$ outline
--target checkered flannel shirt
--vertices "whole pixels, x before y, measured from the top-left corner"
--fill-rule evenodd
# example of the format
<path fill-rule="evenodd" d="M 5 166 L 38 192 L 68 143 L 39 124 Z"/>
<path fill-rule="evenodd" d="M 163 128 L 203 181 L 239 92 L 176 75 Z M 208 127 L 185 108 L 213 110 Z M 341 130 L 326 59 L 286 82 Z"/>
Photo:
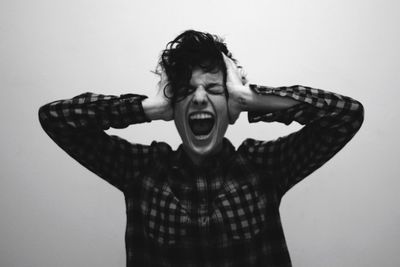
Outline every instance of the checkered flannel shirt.
<path fill-rule="evenodd" d="M 363 122 L 363 108 L 360 103 L 348 97 L 304 86 L 279 87 L 275 88 L 253 85 L 252 89 L 259 94 L 271 94 L 295 99 L 301 103 L 287 109 L 267 114 L 248 113 L 249 122 L 281 122 L 287 124 L 295 121 L 305 126 L 298 131 L 273 141 L 260 141 L 247 138 L 237 149 L 225 138 L 222 152 L 210 158 L 199 168 L 192 164 L 181 146 L 175 151 L 166 143 L 154 142 L 150 145 L 133 144 L 116 136 L 110 136 L 104 132 L 110 128 L 125 128 L 132 124 L 148 122 L 141 104 L 144 96 L 130 94 L 119 97 L 85 93 L 68 100 L 55 101 L 40 108 L 39 116 L 42 127 L 57 144 L 81 164 L 122 191 L 125 196 L 127 216 L 126 240 L 127 266 L 292 266 L 280 220 L 279 206 L 282 196 L 294 185 L 322 165 L 339 151 L 357 132 Z"/>

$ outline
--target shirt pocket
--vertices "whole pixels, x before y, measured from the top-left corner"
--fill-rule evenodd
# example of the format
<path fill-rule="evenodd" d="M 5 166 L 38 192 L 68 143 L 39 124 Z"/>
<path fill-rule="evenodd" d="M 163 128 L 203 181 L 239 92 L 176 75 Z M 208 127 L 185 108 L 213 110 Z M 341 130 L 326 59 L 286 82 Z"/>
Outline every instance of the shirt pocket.
<path fill-rule="evenodd" d="M 147 210 L 145 214 L 145 230 L 149 239 L 161 245 L 175 245 L 180 239 L 186 235 L 187 231 L 187 226 L 189 218 L 186 211 L 184 210 L 179 201 L 170 190 L 166 190 L 162 188 L 153 188 L 149 195 Z"/>
<path fill-rule="evenodd" d="M 254 238 L 258 234 L 263 231 L 265 223 L 266 205 L 267 203 L 265 195 L 255 189 L 253 185 L 248 183 L 234 186 L 233 188 L 217 197 L 215 204 L 217 209 L 214 215 L 216 220 L 220 222 L 220 226 L 230 239 L 237 240 L 246 240 Z"/>

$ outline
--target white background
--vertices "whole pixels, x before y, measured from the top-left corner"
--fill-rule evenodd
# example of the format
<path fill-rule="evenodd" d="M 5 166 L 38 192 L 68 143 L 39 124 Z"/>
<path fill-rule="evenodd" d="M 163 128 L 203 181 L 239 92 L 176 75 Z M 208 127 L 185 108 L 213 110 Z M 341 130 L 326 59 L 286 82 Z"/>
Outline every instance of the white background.
<path fill-rule="evenodd" d="M 37 116 L 38 108 L 49 101 L 72 97 L 86 91 L 117 95 L 130 92 L 150 95 L 155 91 L 156 77 L 149 71 L 155 68 L 160 50 L 181 31 L 191 28 L 223 35 L 234 55 L 247 70 L 251 82 L 271 86 L 301 84 L 333 91 L 356 98 L 364 104 L 366 112 L 364 125 L 352 141 L 333 159 L 289 192 L 283 199 L 281 213 L 288 244 L 294 266 L 400 266 L 399 245 L 400 238 L 399 179 L 399 116 L 400 76 L 399 1 L 358 0 L 258 1 L 187 1 L 119 1 L 91 0 L 69 1 L 47 0 L 0 0 L 0 120 L 1 124 L 0 153 L 0 266 L 8 267 L 43 266 L 125 266 L 124 234 L 126 221 L 123 194 L 79 165 L 53 143 L 41 129 Z M 165 140 L 175 148 L 180 140 L 172 123 L 157 122 L 112 131 L 134 142 L 149 143 L 153 140 Z M 237 147 L 245 137 L 272 139 L 299 128 L 297 124 L 287 127 L 276 123 L 249 125 L 243 113 L 238 123 L 229 129 L 227 135 Z"/>

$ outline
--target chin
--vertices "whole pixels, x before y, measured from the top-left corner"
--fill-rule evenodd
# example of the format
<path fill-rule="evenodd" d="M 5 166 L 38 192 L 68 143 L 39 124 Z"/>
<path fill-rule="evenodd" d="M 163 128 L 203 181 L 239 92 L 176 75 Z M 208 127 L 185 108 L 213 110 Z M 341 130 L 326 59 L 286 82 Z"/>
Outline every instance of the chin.
<path fill-rule="evenodd" d="M 187 152 L 201 157 L 205 157 L 210 156 L 216 153 L 218 153 L 222 146 L 222 138 L 211 137 L 211 140 L 206 140 L 208 139 L 203 140 L 199 140 L 193 139 L 187 142 L 185 145 Z"/>

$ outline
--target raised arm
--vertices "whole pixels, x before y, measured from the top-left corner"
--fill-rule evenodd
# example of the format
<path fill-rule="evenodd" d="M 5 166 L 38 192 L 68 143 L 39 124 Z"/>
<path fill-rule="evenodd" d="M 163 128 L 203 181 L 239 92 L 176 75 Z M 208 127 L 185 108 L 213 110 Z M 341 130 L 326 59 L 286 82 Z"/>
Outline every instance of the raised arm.
<path fill-rule="evenodd" d="M 154 142 L 149 146 L 131 143 L 117 136 L 110 136 L 104 132 L 110 128 L 125 128 L 132 124 L 147 122 L 153 119 L 159 119 L 163 117 L 156 117 L 151 111 L 157 110 L 165 115 L 168 108 L 161 112 L 160 102 L 156 101 L 157 97 L 147 98 L 147 105 L 145 110 L 142 104 L 147 97 L 133 94 L 123 95 L 119 97 L 102 95 L 90 93 L 85 93 L 70 99 L 56 101 L 43 106 L 39 110 L 39 120 L 46 133 L 65 151 L 84 166 L 124 192 L 127 186 L 133 183 L 142 171 L 161 153 L 168 153 L 170 148 L 166 145 Z"/>
<path fill-rule="evenodd" d="M 270 87 L 253 85 L 242 85 L 231 80 L 230 105 L 233 118 L 237 117 L 238 112 L 247 111 L 249 122 L 263 121 L 268 122 L 281 122 L 287 125 L 295 121 L 305 126 L 299 131 L 273 141 L 260 141 L 252 139 L 245 140 L 239 150 L 243 153 L 259 168 L 268 176 L 277 187 L 281 196 L 294 185 L 321 166 L 336 154 L 355 134 L 361 126 L 364 112 L 362 104 L 352 98 L 314 88 L 302 86 L 278 87 L 274 88 Z"/>

